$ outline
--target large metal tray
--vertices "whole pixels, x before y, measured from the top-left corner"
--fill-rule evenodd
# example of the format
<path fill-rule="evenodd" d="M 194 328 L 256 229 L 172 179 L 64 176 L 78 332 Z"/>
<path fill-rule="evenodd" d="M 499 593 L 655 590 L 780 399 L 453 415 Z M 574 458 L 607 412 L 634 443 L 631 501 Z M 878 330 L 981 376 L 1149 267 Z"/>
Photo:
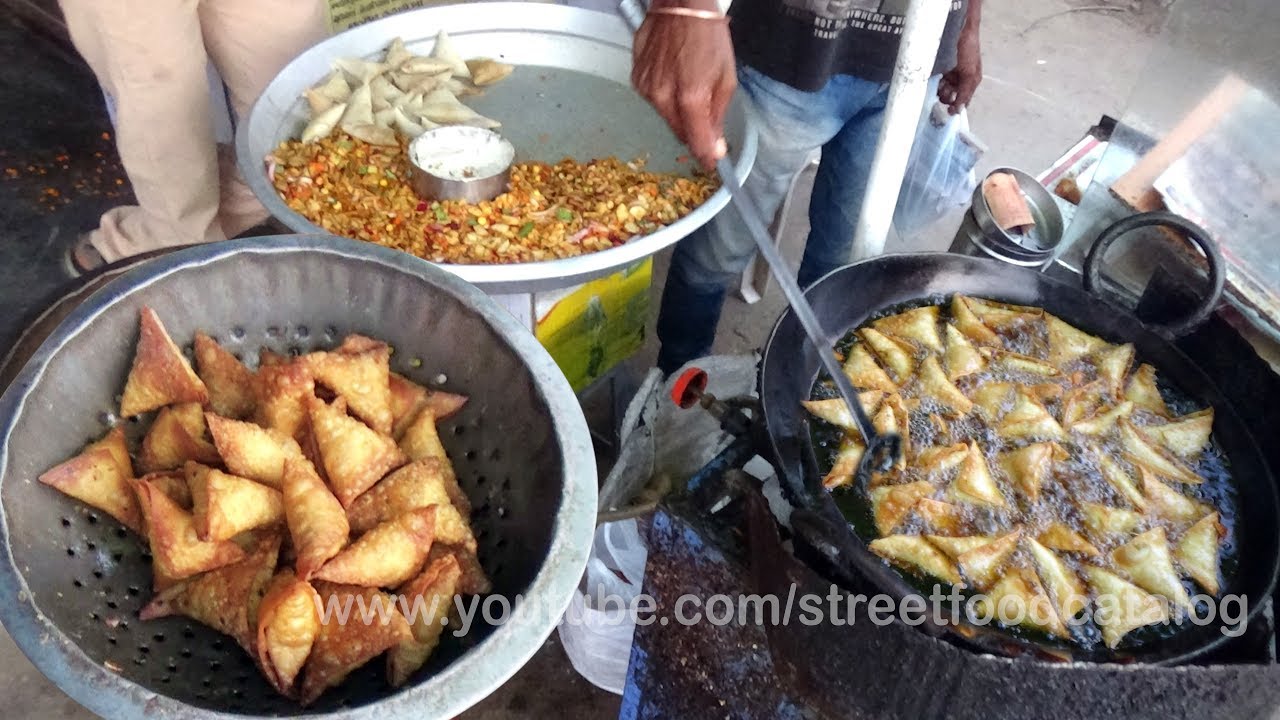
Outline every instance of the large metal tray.
<path fill-rule="evenodd" d="M 676 162 L 686 151 L 651 107 L 630 87 L 631 34 L 621 16 L 556 5 L 498 2 L 434 7 L 403 13 L 349 30 L 312 47 L 286 66 L 267 88 L 238 130 L 237 149 L 241 171 L 259 199 L 275 217 L 299 233 L 325 232 L 286 206 L 268 180 L 263 159 L 282 141 L 299 135 L 308 113 L 301 93 L 324 77 L 335 58 L 349 55 L 377 59 L 393 37 L 400 36 L 412 52 L 429 53 L 439 29 L 446 29 L 464 57 L 493 57 L 519 66 L 512 76 L 481 97 L 465 99 L 480 112 L 503 121 L 502 133 L 516 146 L 519 159 L 557 161 L 568 155 L 580 160 L 613 155 L 624 159 L 647 156 L 652 170 L 690 172 L 690 164 Z M 445 265 L 441 266 L 490 293 L 522 293 L 566 287 L 608 274 L 671 245 L 711 219 L 729 200 L 723 189 L 689 216 L 659 231 L 609 250 L 562 260 L 504 265 Z M 740 180 L 744 180 L 755 158 L 756 136 L 741 99 L 735 99 L 726 122 L 726 133 Z"/>

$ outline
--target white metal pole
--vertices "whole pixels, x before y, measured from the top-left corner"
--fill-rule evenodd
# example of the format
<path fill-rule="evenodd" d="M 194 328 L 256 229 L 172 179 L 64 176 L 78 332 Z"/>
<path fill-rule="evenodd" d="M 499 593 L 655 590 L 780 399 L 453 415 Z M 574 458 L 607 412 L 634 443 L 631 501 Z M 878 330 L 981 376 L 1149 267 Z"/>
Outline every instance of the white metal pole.
<path fill-rule="evenodd" d="M 852 261 L 882 255 L 898 198 L 942 35 L 952 4 L 951 0 L 910 0 L 905 17 L 902 36 L 875 156 L 871 169 L 854 237 Z"/>

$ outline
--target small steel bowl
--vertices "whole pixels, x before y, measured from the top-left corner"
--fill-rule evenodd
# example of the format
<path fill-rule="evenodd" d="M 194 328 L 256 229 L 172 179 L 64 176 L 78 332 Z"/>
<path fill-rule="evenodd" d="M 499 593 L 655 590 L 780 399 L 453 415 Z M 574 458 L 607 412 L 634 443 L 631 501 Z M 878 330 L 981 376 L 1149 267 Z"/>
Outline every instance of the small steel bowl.
<path fill-rule="evenodd" d="M 977 225 L 986 239 L 999 245 L 1004 252 L 1027 259 L 1047 259 L 1064 237 L 1064 223 L 1061 211 L 1050 192 L 1034 177 L 1018 169 L 1007 167 L 993 169 L 988 175 L 1004 173 L 1014 176 L 1026 199 L 1031 213 L 1036 222 L 1036 233 L 1034 237 L 1012 234 L 999 227 L 991 213 L 982 190 L 982 182 L 975 188 L 972 205 L 972 212 Z"/>
<path fill-rule="evenodd" d="M 457 200 L 475 203 L 494 199 L 508 189 L 510 170 L 514 157 L 514 147 L 497 133 L 487 129 L 469 126 L 449 126 L 430 130 L 415 138 L 409 145 L 412 187 L 424 199 L 430 201 Z"/>

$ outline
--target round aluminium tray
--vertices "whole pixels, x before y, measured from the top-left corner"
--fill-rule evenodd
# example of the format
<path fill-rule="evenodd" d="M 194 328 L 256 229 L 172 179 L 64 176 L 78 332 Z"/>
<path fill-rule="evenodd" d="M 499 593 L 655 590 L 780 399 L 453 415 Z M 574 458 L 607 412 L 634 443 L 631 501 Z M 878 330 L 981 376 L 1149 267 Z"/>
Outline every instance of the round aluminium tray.
<path fill-rule="evenodd" d="M 687 152 L 656 113 L 630 86 L 632 36 L 621 16 L 550 4 L 497 2 L 434 7 L 407 12 L 354 28 L 313 46 L 285 67 L 266 89 L 238 130 L 237 153 L 242 174 L 271 214 L 298 233 L 320 233 L 324 231 L 286 206 L 267 177 L 264 158 L 284 140 L 298 137 L 309 113 L 302 92 L 326 76 L 334 59 L 348 55 L 377 59 L 394 37 L 401 36 L 410 52 L 428 54 L 440 29 L 447 31 L 463 57 L 491 57 L 517 66 L 514 73 L 482 96 L 463 99 L 480 113 L 504 122 L 500 132 L 517 147 L 517 159 L 555 162 L 567 156 L 583 160 L 611 156 L 627 160 L 646 156 L 650 170 L 689 173 L 693 165 L 677 160 Z M 723 188 L 690 215 L 654 233 L 604 251 L 564 259 L 532 263 L 473 265 L 445 264 L 441 266 L 490 293 L 521 293 L 567 287 L 612 273 L 669 246 L 710 220 L 730 199 Z M 756 158 L 756 136 L 740 96 L 732 103 L 726 121 L 726 134 L 741 182 Z"/>
<path fill-rule="evenodd" d="M 381 662 L 368 665 L 305 712 L 309 718 L 452 718 L 505 682 L 543 645 L 580 578 L 589 551 L 596 513 L 596 471 L 590 436 L 577 399 L 557 366 L 528 330 L 477 289 L 422 260 L 389 249 L 329 236 L 269 236 L 187 247 L 132 266 L 86 296 L 68 296 L 60 306 L 73 308 L 41 343 L 0 398 L 0 620 L 22 652 L 64 692 L 93 712 L 108 718 L 238 718 L 302 714 L 304 710 L 270 690 L 246 655 L 211 630 L 176 617 L 140 622 L 135 614 L 148 600 L 152 568 L 140 545 L 116 524 L 33 479 L 102 432 L 130 366 L 140 306 L 154 307 L 179 343 L 205 329 L 248 356 L 261 344 L 281 354 L 329 346 L 350 331 L 383 338 L 397 348 L 393 369 L 425 385 L 465 393 L 470 401 L 440 432 L 462 487 L 474 504 L 479 557 L 499 596 L 525 603 L 501 622 L 478 622 L 465 640 L 445 638 L 428 665 L 402 689 L 387 688 Z M 144 426 L 126 423 L 135 434 Z"/>

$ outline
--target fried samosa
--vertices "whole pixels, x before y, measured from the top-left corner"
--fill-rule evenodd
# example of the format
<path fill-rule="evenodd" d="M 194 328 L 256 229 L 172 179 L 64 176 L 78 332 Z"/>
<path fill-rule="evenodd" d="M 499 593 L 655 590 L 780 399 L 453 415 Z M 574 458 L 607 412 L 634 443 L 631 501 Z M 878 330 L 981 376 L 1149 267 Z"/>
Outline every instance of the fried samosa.
<path fill-rule="evenodd" d="M 153 472 L 178 469 L 191 461 L 207 464 L 217 464 L 222 460 L 215 447 L 207 438 L 208 432 L 202 406 L 197 403 L 184 403 L 161 408 L 143 440 L 138 465 L 142 472 Z"/>
<path fill-rule="evenodd" d="M 243 560 L 246 554 L 242 548 L 230 540 L 216 541 L 203 541 L 199 537 L 193 516 L 180 508 L 172 499 L 148 482 L 135 479 L 133 484 L 146 525 L 146 530 L 158 577 L 164 581 L 180 580 Z"/>
<path fill-rule="evenodd" d="M 437 505 L 408 511 L 368 531 L 314 573 L 314 577 L 319 580 L 373 587 L 395 587 L 409 580 L 421 570 L 435 536 L 436 514 Z"/>
<path fill-rule="evenodd" d="M 371 588 L 317 582 L 314 587 L 324 604 L 350 608 L 354 617 L 344 623 L 333 620 L 322 624 L 306 661 L 298 696 L 303 706 L 313 704 L 326 690 L 339 684 L 352 672 L 388 650 L 413 639 L 411 628 L 391 596 Z M 375 609 L 361 614 L 360 607 Z"/>
<path fill-rule="evenodd" d="M 259 607 L 256 629 L 256 654 L 260 667 L 272 686 L 283 695 L 293 697 L 296 680 L 311 653 L 314 644 L 321 631 L 321 611 L 323 600 L 308 582 L 298 579 L 292 570 L 286 569 L 271 579 Z"/>
<path fill-rule="evenodd" d="M 39 481 L 67 495 L 108 514 L 136 533 L 145 533 L 143 518 L 135 495 L 129 484 L 133 474 L 122 428 L 117 427 L 108 432 L 103 438 L 87 446 L 82 453 L 52 468 L 38 477 Z"/>
<path fill-rule="evenodd" d="M 423 666 L 437 646 L 453 607 L 461 576 L 461 570 L 455 557 L 445 556 L 431 563 L 415 578 L 400 588 L 398 592 L 413 607 L 415 603 L 419 606 L 409 612 L 414 621 L 411 625 L 413 640 L 403 642 L 389 651 L 387 668 L 388 682 L 395 688 L 405 684 L 413 673 Z"/>
<path fill-rule="evenodd" d="M 1175 548 L 1175 557 L 1179 565 L 1206 591 L 1215 596 L 1220 592 L 1219 572 L 1220 560 L 1219 546 L 1224 530 L 1219 520 L 1219 514 L 1215 512 L 1202 518 L 1186 531 Z"/>
<path fill-rule="evenodd" d="M 922 537 L 911 535 L 892 535 L 871 541 L 868 546 L 873 552 L 886 560 L 909 570 L 922 572 L 927 575 L 954 585 L 960 584 L 962 579 L 954 563 L 942 552 Z"/>
<path fill-rule="evenodd" d="M 1088 583 L 1097 599 L 1093 617 L 1095 623 L 1101 628 L 1105 644 L 1114 650 L 1128 632 L 1144 626 L 1168 620 L 1167 606 L 1157 598 L 1138 587 L 1111 573 L 1095 566 L 1085 565 L 1084 572 Z"/>
<path fill-rule="evenodd" d="M 120 417 L 131 417 L 172 404 L 186 402 L 203 403 L 208 401 L 208 390 L 187 361 L 164 327 L 154 310 L 144 306 L 140 318 L 140 335 L 120 405 Z"/>
<path fill-rule="evenodd" d="M 215 414 L 234 419 L 246 419 L 253 415 L 256 403 L 252 387 L 253 373 L 236 357 L 202 331 L 195 334 L 194 351 L 198 375 L 207 387 L 209 395 L 208 406 Z"/>
<path fill-rule="evenodd" d="M 318 569 L 346 546 L 349 534 L 349 524 L 343 507 L 317 474 L 310 462 L 299 457 L 286 460 L 282 486 L 286 519 L 293 546 L 297 555 L 296 568 L 300 578 L 306 581 Z"/>
<path fill-rule="evenodd" d="M 162 592 L 140 611 L 139 619 L 147 620 L 175 615 L 188 617 L 231 637 L 248 653 L 254 654 L 257 631 L 256 618 L 250 616 L 250 611 L 258 609 L 258 602 L 275 572 L 280 548 L 280 536 L 271 536 L 261 541 L 251 554 L 240 561 L 207 572 L 180 583 Z"/>
<path fill-rule="evenodd" d="M 192 462 L 187 464 L 185 470 L 193 502 L 193 513 L 199 537 L 206 541 L 228 540 L 245 531 L 282 523 L 285 518 L 282 495 L 279 491 L 262 484 Z"/>
<path fill-rule="evenodd" d="M 889 535 L 903 522 L 918 500 L 932 495 L 936 489 L 932 484 L 923 481 L 901 485 L 877 487 L 871 491 L 872 512 L 877 529 L 881 535 Z"/>
<path fill-rule="evenodd" d="M 388 473 L 410 460 L 388 435 L 382 435 L 346 414 L 344 400 L 340 398 L 332 405 L 313 397 L 309 402 L 310 422 L 329 483 L 339 501 L 346 507 Z"/>

